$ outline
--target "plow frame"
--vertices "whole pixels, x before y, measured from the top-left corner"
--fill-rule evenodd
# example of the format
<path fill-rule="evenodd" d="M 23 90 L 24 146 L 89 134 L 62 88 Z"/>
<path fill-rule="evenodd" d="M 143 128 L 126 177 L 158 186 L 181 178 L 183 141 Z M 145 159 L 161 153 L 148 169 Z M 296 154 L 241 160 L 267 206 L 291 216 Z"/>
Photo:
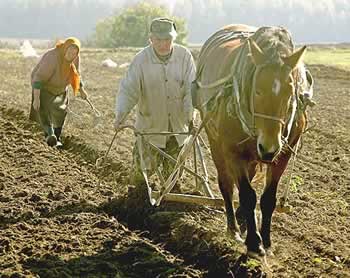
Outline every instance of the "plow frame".
<path fill-rule="evenodd" d="M 207 149 L 209 149 L 204 140 L 199 134 L 207 121 L 208 117 L 203 120 L 198 128 L 194 127 L 188 132 L 141 132 L 136 130 L 134 126 L 130 125 L 126 125 L 122 126 L 116 131 L 107 151 L 105 156 L 101 157 L 96 160 L 96 166 L 99 168 L 107 156 L 119 132 L 125 129 L 131 129 L 134 133 L 140 144 L 138 149 L 142 165 L 143 156 L 142 143 L 146 144 L 160 154 L 161 156 L 175 164 L 174 170 L 166 180 L 159 169 L 156 167 L 156 174 L 161 182 L 160 186 L 160 190 L 153 190 L 150 184 L 148 175 L 145 167 L 141 167 L 147 189 L 149 201 L 152 206 L 159 206 L 163 200 L 165 201 L 200 205 L 217 208 L 221 208 L 225 207 L 223 198 L 215 196 L 214 195 L 209 185 L 209 175 L 200 142 Z M 165 136 L 186 135 L 188 136 L 177 158 L 176 159 L 146 139 L 147 135 L 161 135 Z M 186 171 L 189 174 L 194 177 L 195 181 L 196 190 L 202 193 L 202 196 L 190 194 L 185 194 L 171 193 L 171 191 L 180 177 L 182 171 Z M 288 213 L 292 208 L 286 203 L 290 180 L 285 186 L 283 196 L 280 201 L 276 206 L 276 211 Z M 193 155 L 194 169 L 189 168 L 185 163 L 192 149 Z M 232 200 L 236 209 L 239 205 L 239 200 Z M 197 158 L 198 158 L 203 174 L 199 173 Z M 295 155 L 293 155 L 293 165 L 294 163 Z"/>
<path fill-rule="evenodd" d="M 200 135 L 200 132 L 203 126 L 203 121 L 199 128 L 194 128 L 188 132 L 160 132 L 154 133 L 137 131 L 133 128 L 136 137 L 140 137 L 142 143 L 146 144 L 151 148 L 157 152 L 164 158 L 175 164 L 174 170 L 166 180 L 160 171 L 157 167 L 156 173 L 161 183 L 159 191 L 155 190 L 154 191 L 150 185 L 146 168 L 142 167 L 142 173 L 146 183 L 149 200 L 152 206 L 159 206 L 162 201 L 166 201 L 193 204 L 202 205 L 220 208 L 224 206 L 224 200 L 221 198 L 215 197 L 209 185 L 209 177 L 200 142 L 206 147 L 204 140 Z M 177 158 L 174 158 L 145 138 L 147 135 L 161 135 L 165 136 L 186 135 L 188 136 Z M 171 191 L 180 178 L 182 170 L 194 177 L 196 190 L 201 192 L 203 196 L 188 194 L 183 194 L 171 193 Z M 193 156 L 194 170 L 184 164 L 193 149 Z M 141 160 L 141 166 L 143 158 L 142 145 L 141 143 L 138 149 Z M 204 174 L 199 174 L 199 165 L 203 173 Z"/>

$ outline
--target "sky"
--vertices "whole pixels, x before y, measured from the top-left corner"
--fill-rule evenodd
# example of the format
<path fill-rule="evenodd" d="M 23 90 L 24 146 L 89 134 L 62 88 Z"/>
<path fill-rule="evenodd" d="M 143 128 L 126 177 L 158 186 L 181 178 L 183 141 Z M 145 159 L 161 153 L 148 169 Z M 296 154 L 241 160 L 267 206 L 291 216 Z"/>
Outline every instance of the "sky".
<path fill-rule="evenodd" d="M 276 25 L 285 27 L 290 30 L 296 42 L 313 42 L 317 43 L 324 42 L 350 42 L 350 0 L 145 0 L 152 3 L 165 6 L 175 15 L 187 19 L 189 33 L 188 42 L 193 43 L 201 43 L 220 27 L 233 23 L 242 23 L 257 26 Z M 12 37 L 43 38 L 50 39 L 73 34 L 83 39 L 87 38 L 93 34 L 95 26 L 98 21 L 119 11 L 124 7 L 140 2 L 142 0 L 0 0 L 0 37 Z"/>

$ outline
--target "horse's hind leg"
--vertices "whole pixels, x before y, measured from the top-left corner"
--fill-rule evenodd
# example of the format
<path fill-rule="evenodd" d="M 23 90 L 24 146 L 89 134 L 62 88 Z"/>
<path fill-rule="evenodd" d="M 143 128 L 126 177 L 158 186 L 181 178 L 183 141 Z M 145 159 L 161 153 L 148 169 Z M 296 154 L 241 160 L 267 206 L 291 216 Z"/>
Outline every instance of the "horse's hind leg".
<path fill-rule="evenodd" d="M 290 153 L 288 154 L 284 154 L 280 156 L 276 165 L 272 165 L 268 167 L 267 171 L 266 184 L 263 193 L 261 197 L 260 204 L 262 214 L 261 233 L 262 238 L 264 247 L 267 248 L 271 247 L 271 240 L 270 236 L 271 222 L 273 212 L 276 206 L 276 193 L 279 181 L 283 173 L 287 166 L 290 157 Z"/>
<path fill-rule="evenodd" d="M 231 234 L 236 241 L 239 242 L 243 243 L 243 241 L 240 235 L 239 229 L 237 223 L 233 206 L 233 184 L 225 177 L 219 175 L 218 181 L 219 183 L 220 190 L 224 199 L 227 221 L 227 229 L 229 234 Z"/>

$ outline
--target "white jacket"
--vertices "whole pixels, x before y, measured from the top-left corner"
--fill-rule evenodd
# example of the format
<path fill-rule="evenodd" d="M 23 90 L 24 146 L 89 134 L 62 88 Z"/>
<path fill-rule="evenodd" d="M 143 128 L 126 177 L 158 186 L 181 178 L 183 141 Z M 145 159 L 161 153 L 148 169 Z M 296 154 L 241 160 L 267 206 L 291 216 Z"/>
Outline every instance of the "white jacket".
<path fill-rule="evenodd" d="M 116 119 L 122 120 L 137 104 L 135 128 L 140 131 L 149 132 L 156 132 L 169 131 L 169 121 L 174 132 L 188 132 L 188 122 L 192 119 L 193 109 L 191 95 L 191 84 L 195 77 L 195 66 L 192 55 L 189 50 L 182 46 L 174 44 L 172 55 L 166 63 L 162 62 L 156 55 L 152 46 L 150 45 L 142 50 L 136 55 L 120 85 L 116 100 Z M 147 136 L 146 139 L 159 147 L 164 148 L 166 144 L 166 136 L 158 135 Z M 187 136 L 175 136 L 180 147 Z"/>

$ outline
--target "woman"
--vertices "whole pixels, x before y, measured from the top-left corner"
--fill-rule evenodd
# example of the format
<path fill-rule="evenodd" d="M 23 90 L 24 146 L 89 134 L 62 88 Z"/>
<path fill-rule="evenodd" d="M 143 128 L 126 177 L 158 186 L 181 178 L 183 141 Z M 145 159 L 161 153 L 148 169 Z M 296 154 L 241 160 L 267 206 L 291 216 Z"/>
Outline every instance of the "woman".
<path fill-rule="evenodd" d="M 46 139 L 47 144 L 51 146 L 63 147 L 60 139 L 63 125 L 67 114 L 68 98 L 67 87 L 70 83 L 76 96 L 79 91 L 81 98 L 86 99 L 88 96 L 84 89 L 79 72 L 80 58 L 79 54 L 80 50 L 80 40 L 73 38 L 68 38 L 63 42 L 58 42 L 54 48 L 47 51 L 33 70 L 31 75 L 32 93 L 32 102 L 30 114 L 30 119 L 39 123 L 43 129 Z"/>

